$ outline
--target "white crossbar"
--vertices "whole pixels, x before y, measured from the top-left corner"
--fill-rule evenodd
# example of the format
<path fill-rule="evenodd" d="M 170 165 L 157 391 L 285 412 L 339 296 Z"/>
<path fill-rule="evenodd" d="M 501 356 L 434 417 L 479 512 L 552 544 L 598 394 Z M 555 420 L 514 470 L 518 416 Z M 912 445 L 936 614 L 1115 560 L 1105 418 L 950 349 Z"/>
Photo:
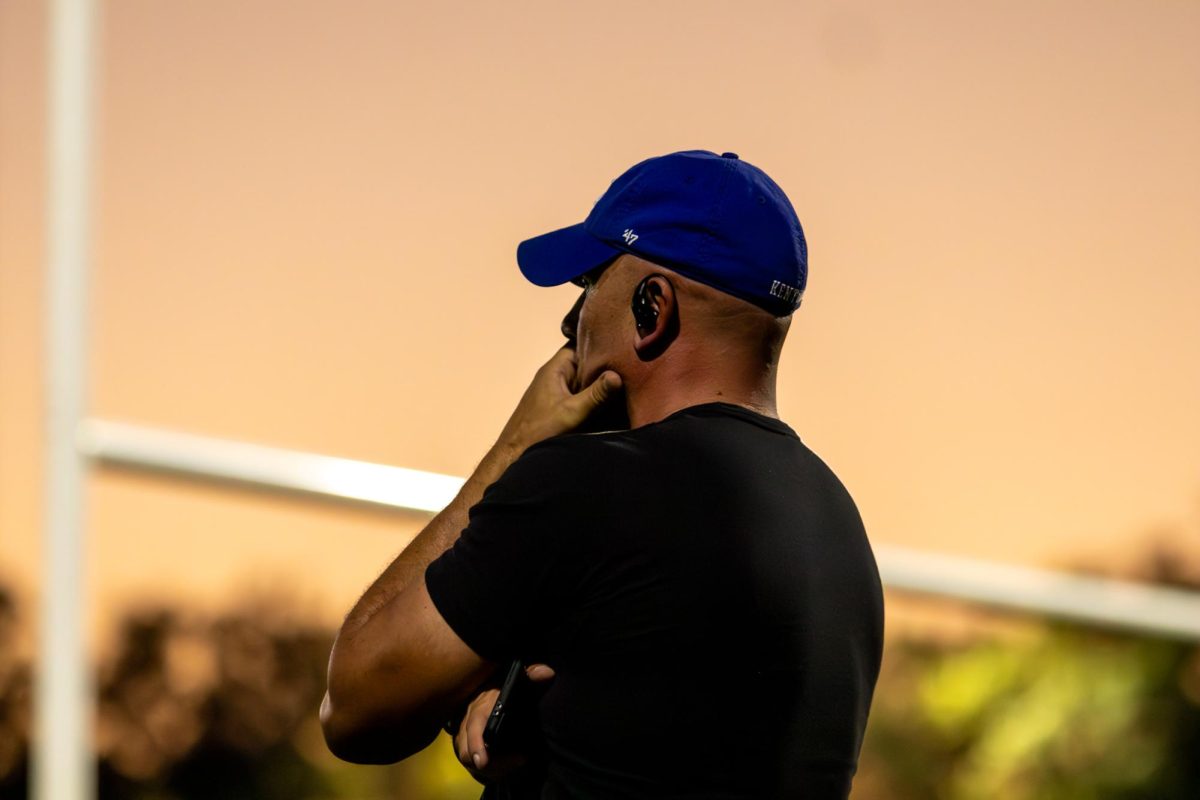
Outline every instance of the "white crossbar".
<path fill-rule="evenodd" d="M 275 489 L 433 513 L 444 507 L 460 489 L 464 480 L 446 475 L 178 433 L 117 422 L 90 420 L 80 427 L 79 445 L 82 452 L 98 461 L 201 478 L 231 481 L 259 488 Z M 1151 635 L 1200 640 L 1200 593 L 890 546 L 874 546 L 884 584 L 891 588 L 957 599 L 1091 625 L 1124 629 Z"/>

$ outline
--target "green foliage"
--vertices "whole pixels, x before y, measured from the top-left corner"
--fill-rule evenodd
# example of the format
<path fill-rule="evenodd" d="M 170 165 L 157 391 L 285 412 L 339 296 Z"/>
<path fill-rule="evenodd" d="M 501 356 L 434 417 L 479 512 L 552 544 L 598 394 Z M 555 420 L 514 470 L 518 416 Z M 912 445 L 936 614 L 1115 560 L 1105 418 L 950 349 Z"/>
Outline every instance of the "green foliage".
<path fill-rule="evenodd" d="M 1200 798 L 1200 770 L 1190 757 L 1200 740 L 1200 650 L 1182 643 L 1122 636 L 1075 628 L 1049 627 L 1026 639 L 1010 642 L 989 641 L 951 648 L 913 642 L 897 643 L 886 655 L 886 669 L 878 687 L 863 756 L 864 770 L 876 772 L 870 783 L 889 786 L 886 797 L 955 800 L 978 798 L 1092 800 L 1102 798 Z"/>

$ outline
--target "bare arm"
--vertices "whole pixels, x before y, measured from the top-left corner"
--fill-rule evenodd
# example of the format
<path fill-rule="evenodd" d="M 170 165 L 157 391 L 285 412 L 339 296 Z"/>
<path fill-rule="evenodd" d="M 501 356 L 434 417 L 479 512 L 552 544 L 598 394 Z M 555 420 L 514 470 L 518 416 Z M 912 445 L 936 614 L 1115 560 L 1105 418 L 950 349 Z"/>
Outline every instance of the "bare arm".
<path fill-rule="evenodd" d="M 468 522 L 468 510 L 480 500 L 484 492 L 531 444 L 573 429 L 620 387 L 620 377 L 608 371 L 577 395 L 568 390 L 575 372 L 574 351 L 564 347 L 540 368 L 500 436 L 452 502 L 425 527 L 360 598 L 343 623 L 331 653 L 327 692 L 321 707 L 321 720 L 327 743 L 336 755 L 355 762 L 384 763 L 399 760 L 426 746 L 436 736 L 444 719 L 467 699 L 496 666 L 480 658 L 450 629 L 432 604 L 424 583 L 425 567 L 453 545 Z"/>

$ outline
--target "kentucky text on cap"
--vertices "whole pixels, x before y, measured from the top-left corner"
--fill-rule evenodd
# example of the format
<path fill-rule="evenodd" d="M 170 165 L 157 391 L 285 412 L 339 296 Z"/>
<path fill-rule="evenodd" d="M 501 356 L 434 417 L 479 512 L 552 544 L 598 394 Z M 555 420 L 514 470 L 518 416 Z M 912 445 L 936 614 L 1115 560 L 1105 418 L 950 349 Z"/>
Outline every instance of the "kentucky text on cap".
<path fill-rule="evenodd" d="M 807 279 L 807 247 L 801 224 L 784 191 L 764 172 L 730 152 L 719 155 L 705 150 L 689 150 L 647 159 L 630 168 L 613 182 L 583 222 L 523 241 L 517 248 L 518 265 L 528 281 L 543 287 L 568 282 L 625 252 L 635 255 L 760 306 L 778 316 L 790 315 L 800 305 Z"/>

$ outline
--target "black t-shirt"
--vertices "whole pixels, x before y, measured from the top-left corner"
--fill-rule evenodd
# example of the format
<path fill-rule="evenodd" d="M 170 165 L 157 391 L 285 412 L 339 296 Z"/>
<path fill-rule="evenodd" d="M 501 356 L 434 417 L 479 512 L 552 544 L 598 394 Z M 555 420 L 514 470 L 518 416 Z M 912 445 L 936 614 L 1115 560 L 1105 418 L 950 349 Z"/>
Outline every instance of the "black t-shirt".
<path fill-rule="evenodd" d="M 771 797 L 844 798 L 848 793 L 881 660 L 883 608 L 879 574 L 855 504 L 838 478 L 785 423 L 727 403 L 688 407 L 656 423 L 628 431 L 560 436 L 532 446 L 483 494 L 458 542 L 427 568 L 426 580 L 433 602 L 453 630 L 480 656 L 500 663 L 514 658 L 550 664 L 557 673 L 537 708 L 548 756 L 543 798 L 726 798 Z"/>

